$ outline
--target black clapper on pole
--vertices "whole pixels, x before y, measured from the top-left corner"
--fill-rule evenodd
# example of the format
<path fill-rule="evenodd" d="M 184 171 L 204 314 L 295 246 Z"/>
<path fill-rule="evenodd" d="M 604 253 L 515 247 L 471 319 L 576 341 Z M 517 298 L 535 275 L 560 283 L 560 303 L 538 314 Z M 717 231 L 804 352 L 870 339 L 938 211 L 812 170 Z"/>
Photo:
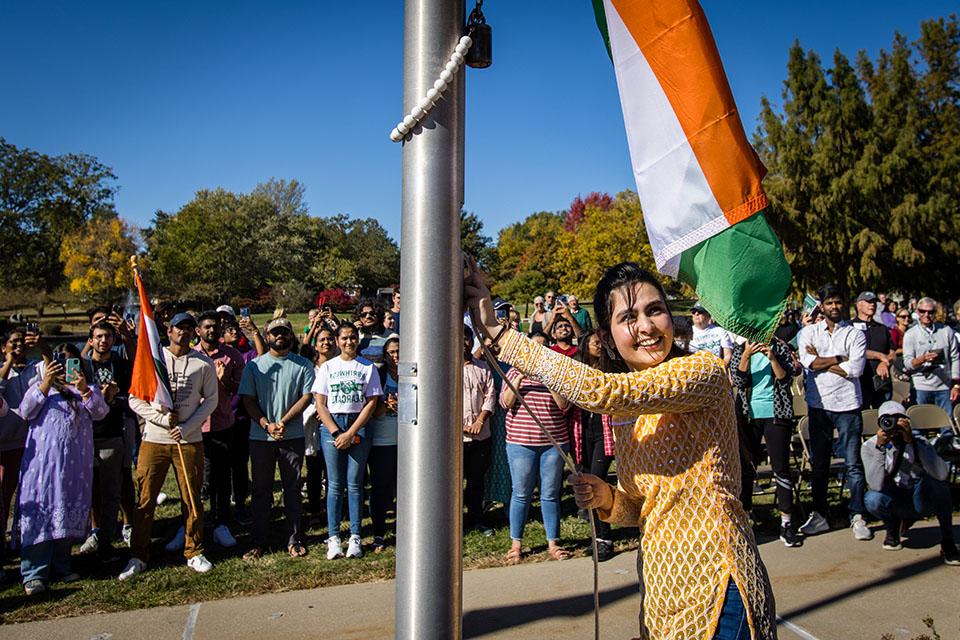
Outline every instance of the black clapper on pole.
<path fill-rule="evenodd" d="M 482 11 L 483 0 L 478 0 L 468 18 L 465 32 L 472 38 L 473 42 L 465 58 L 467 65 L 472 68 L 486 68 L 492 65 L 492 28 L 487 24 Z"/>

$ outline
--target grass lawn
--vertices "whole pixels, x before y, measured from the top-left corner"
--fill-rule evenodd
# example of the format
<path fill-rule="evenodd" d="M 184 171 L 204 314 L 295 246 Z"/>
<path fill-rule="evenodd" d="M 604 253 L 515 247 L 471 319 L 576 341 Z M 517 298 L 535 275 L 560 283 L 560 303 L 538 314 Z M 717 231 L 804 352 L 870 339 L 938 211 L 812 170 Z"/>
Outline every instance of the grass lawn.
<path fill-rule="evenodd" d="M 222 549 L 209 542 L 205 554 L 215 566 L 212 572 L 202 576 L 187 568 L 181 552 L 167 553 L 162 548 L 180 525 L 180 500 L 170 499 L 157 508 L 151 559 L 146 572 L 133 581 L 120 583 L 116 578 L 129 556 L 123 543 L 115 545 L 120 558 L 106 565 L 98 561 L 97 555 L 77 556 L 79 546 L 74 546 L 73 569 L 84 578 L 72 584 L 53 584 L 45 594 L 33 597 L 24 596 L 15 559 L 4 564 L 9 579 L 0 589 L 0 621 L 11 623 L 197 602 L 240 596 L 390 579 L 394 577 L 395 551 L 392 537 L 382 554 L 367 553 L 360 559 L 327 561 L 325 539 L 327 535 L 325 523 L 305 530 L 309 556 L 293 560 L 286 552 L 279 481 L 276 486 L 271 533 L 271 551 L 252 563 L 241 559 L 249 544 L 249 537 L 243 526 L 230 527 L 240 543 L 234 549 Z M 499 566 L 510 543 L 503 506 L 498 505 L 489 515 L 496 534 L 490 538 L 472 530 L 465 535 L 463 546 L 463 569 Z M 572 515 L 562 518 L 561 541 L 575 555 L 588 554 L 590 541 L 589 524 Z M 534 508 L 525 532 L 525 546 L 531 551 L 525 562 L 547 561 L 546 541 L 538 510 Z M 623 551 L 636 548 L 636 529 L 614 530 L 617 549 Z M 169 496 L 178 496 L 179 492 L 171 471 L 168 475 L 164 490 Z M 371 543 L 370 520 L 364 520 L 364 543 Z M 576 510 L 569 495 L 564 504 L 565 514 Z M 304 501 L 304 523 L 311 520 Z M 206 539 L 212 538 L 208 527 Z"/>

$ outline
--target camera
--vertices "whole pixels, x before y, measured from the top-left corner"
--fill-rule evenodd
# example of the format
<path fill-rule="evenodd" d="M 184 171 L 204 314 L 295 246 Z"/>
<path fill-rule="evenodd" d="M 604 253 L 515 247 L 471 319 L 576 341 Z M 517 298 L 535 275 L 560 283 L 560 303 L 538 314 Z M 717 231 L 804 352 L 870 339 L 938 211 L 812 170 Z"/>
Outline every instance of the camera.
<path fill-rule="evenodd" d="M 878 418 L 878 425 L 880 429 L 889 435 L 897 431 L 898 427 L 899 416 L 893 415 L 883 415 Z"/>

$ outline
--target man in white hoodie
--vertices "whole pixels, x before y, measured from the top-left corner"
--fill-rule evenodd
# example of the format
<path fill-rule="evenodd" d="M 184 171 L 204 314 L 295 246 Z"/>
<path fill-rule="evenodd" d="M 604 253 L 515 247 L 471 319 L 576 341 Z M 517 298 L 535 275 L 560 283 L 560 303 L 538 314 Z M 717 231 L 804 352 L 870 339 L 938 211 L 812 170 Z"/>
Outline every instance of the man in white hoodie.
<path fill-rule="evenodd" d="M 178 313 L 170 321 L 168 331 L 170 346 L 162 349 L 170 384 L 174 406 L 173 412 L 131 396 L 130 408 L 145 421 L 137 468 L 138 502 L 134 513 L 130 560 L 120 576 L 120 580 L 130 579 L 145 570 L 157 497 L 172 464 L 181 490 L 181 508 L 185 522 L 184 555 L 190 568 L 204 574 L 213 567 L 203 554 L 203 506 L 199 499 L 204 471 L 202 425 L 218 407 L 218 384 L 214 363 L 206 356 L 190 347 L 198 323 L 189 313 Z M 189 504 L 191 494 L 195 504 Z"/>

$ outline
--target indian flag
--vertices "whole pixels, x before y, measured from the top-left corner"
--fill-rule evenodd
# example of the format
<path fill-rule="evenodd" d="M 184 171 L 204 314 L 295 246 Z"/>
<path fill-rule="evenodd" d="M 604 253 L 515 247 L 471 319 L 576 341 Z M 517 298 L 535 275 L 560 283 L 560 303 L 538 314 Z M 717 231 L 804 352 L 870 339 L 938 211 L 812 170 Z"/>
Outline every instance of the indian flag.
<path fill-rule="evenodd" d="M 769 203 L 760 183 L 766 170 L 748 142 L 705 14 L 696 0 L 593 0 L 597 21 L 614 64 L 633 167 L 647 231 L 659 271 L 694 286 L 703 304 L 722 327 L 752 340 L 769 341 L 784 310 L 792 276 L 778 239 L 763 216 Z"/>
<path fill-rule="evenodd" d="M 144 400 L 172 410 L 173 403 L 168 374 L 163 356 L 159 333 L 154 318 L 153 311 L 138 269 L 134 269 L 134 276 L 140 303 L 140 313 L 138 339 L 129 394 Z"/>

